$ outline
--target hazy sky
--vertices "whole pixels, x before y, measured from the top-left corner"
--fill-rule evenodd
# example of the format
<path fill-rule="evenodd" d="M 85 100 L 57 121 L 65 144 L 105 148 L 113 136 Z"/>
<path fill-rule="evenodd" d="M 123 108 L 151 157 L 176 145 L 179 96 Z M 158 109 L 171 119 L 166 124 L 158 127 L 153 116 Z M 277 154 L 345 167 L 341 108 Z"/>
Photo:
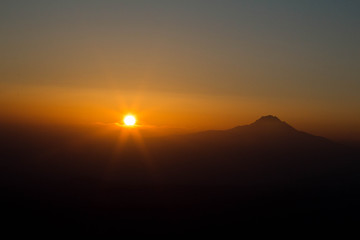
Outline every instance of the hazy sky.
<path fill-rule="evenodd" d="M 0 6 L 0 90 L 3 114 L 18 116 L 44 116 L 53 114 L 58 119 L 57 111 L 65 118 L 80 118 L 84 121 L 112 121 L 116 116 L 101 111 L 122 113 L 126 110 L 147 112 L 146 123 L 201 128 L 225 128 L 245 123 L 260 115 L 274 114 L 307 130 L 314 131 L 317 127 L 326 125 L 327 129 L 335 128 L 344 131 L 360 130 L 360 1 L 305 0 L 299 1 L 235 1 L 227 0 L 186 1 L 157 0 L 101 1 L 85 0 L 84 1 L 1 1 Z M 138 109 L 131 109 L 135 101 Z"/>

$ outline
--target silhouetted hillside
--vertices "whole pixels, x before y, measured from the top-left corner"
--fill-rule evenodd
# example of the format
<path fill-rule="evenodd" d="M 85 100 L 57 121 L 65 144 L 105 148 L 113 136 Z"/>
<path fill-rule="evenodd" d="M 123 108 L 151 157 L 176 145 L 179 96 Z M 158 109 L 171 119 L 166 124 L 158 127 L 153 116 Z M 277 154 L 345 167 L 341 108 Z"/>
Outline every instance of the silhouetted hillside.
<path fill-rule="evenodd" d="M 359 172 L 358 153 L 345 146 L 320 137 L 299 131 L 274 116 L 265 116 L 251 124 L 221 131 L 208 131 L 192 134 L 151 138 L 136 137 L 128 128 L 119 132 L 74 128 L 46 130 L 39 128 L 4 128 L 1 137 L 1 187 L 4 216 L 10 221 L 17 221 L 18 226 L 25 227 L 44 226 L 49 229 L 66 231 L 84 229 L 104 231 L 121 226 L 123 230 L 141 229 L 152 232 L 159 223 L 168 231 L 186 230 L 216 226 L 236 229 L 239 224 L 264 224 L 269 222 L 286 224 L 289 220 L 304 223 L 353 221 L 359 212 L 358 201 Z"/>
<path fill-rule="evenodd" d="M 249 125 L 236 127 L 230 130 L 218 131 L 209 131 L 157 140 L 150 143 L 157 166 L 166 165 L 161 171 L 166 174 L 172 173 L 166 176 L 167 182 L 171 179 L 180 183 L 195 184 L 224 184 L 237 185 L 270 184 L 288 184 L 293 181 L 307 180 L 314 181 L 314 180 L 328 182 L 327 176 L 344 168 L 352 161 L 352 152 L 347 148 L 324 138 L 298 131 L 286 123 L 273 116 L 266 116 Z M 174 179 L 176 175 L 180 179 Z"/>
<path fill-rule="evenodd" d="M 228 130 L 208 131 L 198 133 L 187 136 L 190 137 L 194 137 L 201 141 L 214 139 L 213 140 L 220 142 L 219 140 L 232 141 L 237 144 L 244 142 L 248 142 L 248 145 L 258 144 L 283 145 L 284 148 L 292 144 L 296 147 L 301 147 L 300 144 L 310 145 L 317 144 L 313 147 L 320 147 L 320 145 L 329 146 L 340 145 L 333 143 L 327 139 L 302 132 L 295 129 L 287 123 L 280 120 L 276 117 L 270 115 L 262 117 L 251 124 L 243 126 L 239 126 Z"/>

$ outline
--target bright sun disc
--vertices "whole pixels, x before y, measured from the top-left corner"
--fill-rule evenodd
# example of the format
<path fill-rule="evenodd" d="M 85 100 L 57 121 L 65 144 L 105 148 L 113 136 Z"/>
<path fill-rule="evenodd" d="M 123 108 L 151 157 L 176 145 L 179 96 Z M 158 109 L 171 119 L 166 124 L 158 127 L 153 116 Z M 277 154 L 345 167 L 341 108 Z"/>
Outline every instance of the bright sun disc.
<path fill-rule="evenodd" d="M 126 115 L 128 116 L 125 116 L 123 120 L 125 125 L 128 126 L 134 126 L 136 122 L 136 118 L 135 117 L 131 115 Z"/>

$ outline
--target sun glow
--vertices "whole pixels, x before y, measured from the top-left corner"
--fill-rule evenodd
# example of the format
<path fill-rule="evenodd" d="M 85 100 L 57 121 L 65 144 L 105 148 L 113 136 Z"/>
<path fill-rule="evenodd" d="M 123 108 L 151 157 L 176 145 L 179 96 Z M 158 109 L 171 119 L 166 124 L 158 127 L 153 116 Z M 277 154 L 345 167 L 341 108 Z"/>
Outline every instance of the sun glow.
<path fill-rule="evenodd" d="M 123 120 L 124 124 L 127 126 L 134 126 L 136 122 L 136 118 L 132 115 L 126 115 Z"/>

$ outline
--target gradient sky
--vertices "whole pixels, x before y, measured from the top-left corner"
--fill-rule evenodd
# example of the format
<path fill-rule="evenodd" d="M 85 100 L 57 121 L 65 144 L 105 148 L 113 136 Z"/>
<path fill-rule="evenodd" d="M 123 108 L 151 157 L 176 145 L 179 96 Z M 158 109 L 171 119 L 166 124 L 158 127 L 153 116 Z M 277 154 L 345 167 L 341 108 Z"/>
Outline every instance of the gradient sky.
<path fill-rule="evenodd" d="M 301 1 L 239 1 L 231 0 L 181 1 L 161 0 L 97 1 L 91 0 L 35 1 L 0 1 L 0 104 L 2 117 L 18 121 L 63 122 L 117 122 L 125 112 L 135 112 L 144 124 L 201 129 L 222 129 L 249 123 L 262 115 L 273 114 L 302 130 L 328 136 L 352 134 L 360 137 L 360 1 L 305 0 Z"/>

